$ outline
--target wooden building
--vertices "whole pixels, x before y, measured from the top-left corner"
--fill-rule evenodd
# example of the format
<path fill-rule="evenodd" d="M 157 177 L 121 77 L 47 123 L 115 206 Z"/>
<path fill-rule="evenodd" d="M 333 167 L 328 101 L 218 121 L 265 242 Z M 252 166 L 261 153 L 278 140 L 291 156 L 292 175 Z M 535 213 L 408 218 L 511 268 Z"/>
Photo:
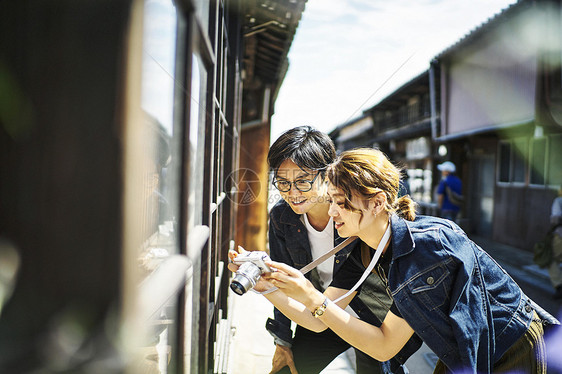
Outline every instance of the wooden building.
<path fill-rule="evenodd" d="M 20 0 L 0 3 L 0 239 L 0 373 L 54 372 L 145 373 L 222 373 L 228 346 L 223 327 L 228 319 L 226 253 L 239 239 L 263 249 L 267 224 L 264 192 L 257 194 L 252 182 L 267 183 L 265 160 L 272 108 L 289 63 L 286 58 L 307 0 L 45 0 Z M 241 175 L 240 170 L 249 170 L 257 177 Z"/>
<path fill-rule="evenodd" d="M 447 146 L 452 160 L 464 165 L 462 176 L 467 197 L 467 215 L 471 222 L 474 233 L 505 243 L 530 250 L 535 242 L 541 238 L 548 226 L 551 205 L 556 190 L 562 182 L 562 93 L 560 70 L 562 43 L 562 16 L 560 1 L 521 0 L 473 31 L 453 46 L 439 54 L 431 64 L 432 73 L 441 78 L 440 86 L 431 87 L 441 94 L 439 131 L 434 140 Z"/>
<path fill-rule="evenodd" d="M 439 173 L 436 173 L 436 162 L 440 161 L 440 157 L 437 153 L 437 147 L 433 141 L 432 134 L 435 130 L 434 126 L 437 122 L 431 116 L 430 79 L 429 70 L 426 70 L 403 85 L 384 98 L 374 106 L 364 111 L 360 121 L 343 124 L 330 133 L 339 150 L 343 150 L 361 146 L 371 146 L 379 149 L 387 154 L 389 158 L 404 170 L 404 177 L 411 195 L 419 204 L 419 212 L 425 214 L 436 214 L 436 206 L 433 197 L 432 189 L 439 177 Z M 367 123 L 370 125 L 361 127 L 361 123 Z"/>
<path fill-rule="evenodd" d="M 359 147 L 368 147 L 372 145 L 372 137 L 373 121 L 371 116 L 364 112 L 362 115 L 338 126 L 330 132 L 330 136 L 334 142 L 336 149 L 338 153 L 344 150 Z"/>
<path fill-rule="evenodd" d="M 395 161 L 407 167 L 412 195 L 420 204 L 422 213 L 436 214 L 433 191 L 440 178 L 436 165 L 445 160 L 453 161 L 457 167 L 457 173 L 463 181 L 463 192 L 468 197 L 463 208 L 461 225 L 470 233 L 490 238 L 499 242 L 529 250 L 547 231 L 551 204 L 562 181 L 562 81 L 561 77 L 562 41 L 562 2 L 555 0 L 520 0 L 491 18 L 429 62 L 429 70 L 414 78 L 366 111 L 372 117 L 373 127 L 354 137 L 369 138 L 370 145 L 381 149 Z M 338 138 L 347 126 L 340 126 L 332 134 L 336 143 L 343 144 Z"/>

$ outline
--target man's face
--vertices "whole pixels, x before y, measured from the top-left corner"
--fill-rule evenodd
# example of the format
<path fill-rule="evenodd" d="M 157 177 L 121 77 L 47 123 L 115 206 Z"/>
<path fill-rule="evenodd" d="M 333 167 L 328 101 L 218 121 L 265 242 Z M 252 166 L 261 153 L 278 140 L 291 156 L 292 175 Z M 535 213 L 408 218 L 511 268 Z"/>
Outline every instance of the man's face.
<path fill-rule="evenodd" d="M 291 207 L 296 214 L 305 214 L 318 204 L 326 201 L 325 195 L 322 187 L 323 183 L 322 177 L 318 171 L 302 169 L 291 160 L 287 159 L 281 164 L 276 173 L 275 178 L 281 196 Z"/>

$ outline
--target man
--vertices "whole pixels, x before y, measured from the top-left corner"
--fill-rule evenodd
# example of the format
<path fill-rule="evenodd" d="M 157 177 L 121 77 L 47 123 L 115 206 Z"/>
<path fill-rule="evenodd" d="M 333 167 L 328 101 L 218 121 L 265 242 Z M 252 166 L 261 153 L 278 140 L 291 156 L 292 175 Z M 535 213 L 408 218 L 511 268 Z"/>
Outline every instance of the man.
<path fill-rule="evenodd" d="M 441 217 L 456 222 L 457 217 L 460 210 L 460 202 L 455 200 L 454 196 L 450 196 L 453 194 L 462 196 L 462 181 L 454 174 L 456 171 L 456 165 L 450 161 L 446 161 L 436 167 L 441 171 L 442 177 L 437 190 L 438 205 L 440 210 Z"/>

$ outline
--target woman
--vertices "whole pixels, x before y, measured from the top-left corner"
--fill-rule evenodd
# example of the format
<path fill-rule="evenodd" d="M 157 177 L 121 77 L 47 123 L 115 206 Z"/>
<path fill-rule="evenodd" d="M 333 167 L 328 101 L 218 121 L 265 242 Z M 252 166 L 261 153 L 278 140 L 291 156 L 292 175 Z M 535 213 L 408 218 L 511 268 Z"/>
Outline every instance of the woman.
<path fill-rule="evenodd" d="M 292 128 L 280 136 L 271 146 L 268 155 L 268 162 L 273 175 L 273 184 L 279 191 L 282 198 L 270 211 L 269 234 L 270 257 L 274 260 L 299 269 L 327 252 L 333 247 L 343 241 L 336 233 L 332 218 L 328 215 L 329 205 L 325 193 L 325 171 L 327 166 L 334 161 L 336 154 L 332 141 L 327 135 L 308 126 Z M 294 339 L 292 336 L 291 321 L 275 308 L 274 319 L 268 319 L 266 327 L 275 339 L 276 349 L 273 360 L 272 373 L 281 372 L 318 373 L 336 357 L 351 346 L 330 330 L 318 334 L 301 327 L 297 327 Z M 315 289 L 322 291 L 326 289 L 352 249 L 350 245 L 320 265 L 307 276 Z M 361 318 L 380 325 L 392 302 L 380 283 L 370 284 L 370 289 L 380 303 L 371 303 L 371 309 L 358 299 L 351 305 L 360 311 Z M 394 372 L 399 373 L 403 372 L 401 365 L 417 347 L 405 349 L 399 360 L 385 364 L 380 369 L 380 363 L 361 352 L 356 352 L 358 373 Z"/>
<path fill-rule="evenodd" d="M 327 173 L 330 184 L 328 191 L 331 201 L 329 213 L 340 236 L 357 236 L 370 247 L 369 257 L 383 253 L 374 270 L 388 287 L 394 303 L 380 327 L 356 319 L 343 310 L 358 291 L 346 294 L 364 270 L 352 258 L 362 258 L 360 247 L 356 247 L 335 278 L 331 286 L 323 294 L 315 289 L 299 272 L 284 264 L 271 261 L 270 265 L 279 270 L 263 277 L 256 287 L 262 291 L 275 286 L 280 290 L 265 295 L 275 306 L 295 322 L 316 332 L 329 328 L 353 346 L 382 361 L 392 358 L 416 332 L 440 359 L 434 372 L 441 373 L 462 371 L 484 373 L 497 372 L 546 373 L 546 365 L 542 323 L 557 323 L 557 321 L 533 303 L 510 277 L 488 254 L 467 238 L 460 228 L 450 221 L 432 217 L 415 217 L 414 203 L 407 195 L 397 199 L 399 184 L 399 172 L 380 151 L 372 149 L 359 149 L 345 152 L 329 167 Z M 343 297 L 336 303 L 329 301 Z"/>

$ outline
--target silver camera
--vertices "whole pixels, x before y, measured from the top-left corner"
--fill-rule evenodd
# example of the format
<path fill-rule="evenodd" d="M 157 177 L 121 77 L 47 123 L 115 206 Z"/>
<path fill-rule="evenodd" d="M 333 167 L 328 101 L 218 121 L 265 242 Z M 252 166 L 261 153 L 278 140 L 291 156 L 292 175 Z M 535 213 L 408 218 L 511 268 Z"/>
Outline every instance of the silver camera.
<path fill-rule="evenodd" d="M 235 274 L 235 276 L 230 285 L 230 287 L 237 295 L 242 295 L 255 286 L 261 275 L 266 273 L 274 271 L 266 265 L 264 261 L 269 260 L 269 256 L 264 251 L 253 251 L 239 255 L 233 259 L 233 263 L 239 265 L 239 267 Z"/>

